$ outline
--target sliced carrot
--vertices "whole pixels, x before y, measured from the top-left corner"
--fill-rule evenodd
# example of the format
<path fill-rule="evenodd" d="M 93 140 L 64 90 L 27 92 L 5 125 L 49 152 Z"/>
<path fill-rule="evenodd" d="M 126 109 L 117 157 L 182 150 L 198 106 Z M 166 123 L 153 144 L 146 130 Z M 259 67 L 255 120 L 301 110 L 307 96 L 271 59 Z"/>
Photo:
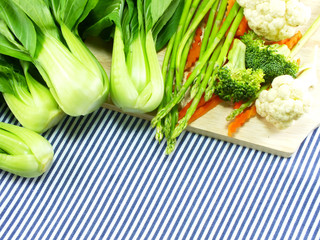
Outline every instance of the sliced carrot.
<path fill-rule="evenodd" d="M 236 1 L 237 0 L 228 0 L 226 13 L 226 17 L 230 12 L 232 7 Z"/>
<path fill-rule="evenodd" d="M 274 43 L 278 44 L 282 45 L 280 44 L 286 44 L 290 50 L 291 49 L 298 43 L 298 41 L 302 38 L 302 34 L 301 31 L 298 31 L 295 35 L 290 38 L 275 42 Z"/>
<path fill-rule="evenodd" d="M 236 117 L 228 126 L 228 136 L 231 137 L 236 132 L 238 128 L 244 125 L 248 120 L 256 115 L 256 109 L 255 105 L 252 105 L 243 112 Z"/>
<path fill-rule="evenodd" d="M 240 102 L 235 102 L 233 108 L 236 109 L 240 108 L 243 103 L 242 101 L 238 101 Z"/>
<path fill-rule="evenodd" d="M 242 36 L 246 33 L 248 32 L 249 28 L 247 19 L 244 17 L 243 17 L 240 23 L 235 36 L 238 37 Z"/>
<path fill-rule="evenodd" d="M 178 119 L 180 120 L 180 119 L 184 117 L 187 111 L 191 105 L 193 100 L 193 99 L 190 101 L 180 110 Z M 204 105 L 206 102 L 204 98 L 204 95 L 203 95 L 200 100 L 197 107 L 198 108 Z"/>
<path fill-rule="evenodd" d="M 202 34 L 202 30 L 201 26 L 199 26 L 196 31 L 194 39 L 188 54 L 185 69 L 188 69 L 192 67 L 196 62 L 199 58 L 201 47 L 202 40 L 201 38 Z"/>
<path fill-rule="evenodd" d="M 190 119 L 189 118 L 188 124 L 189 124 L 201 117 L 214 108 L 223 101 L 217 96 L 213 96 L 209 101 L 205 102 L 205 104 L 197 108 L 196 110 Z"/>
<path fill-rule="evenodd" d="M 240 23 L 235 35 L 235 37 L 239 37 L 244 35 L 247 31 L 248 33 L 249 28 L 248 23 L 245 17 L 243 17 L 241 22 Z M 231 10 L 231 9 L 236 1 L 237 0 L 228 0 L 227 8 L 226 12 L 226 16 L 228 16 L 228 15 Z"/>

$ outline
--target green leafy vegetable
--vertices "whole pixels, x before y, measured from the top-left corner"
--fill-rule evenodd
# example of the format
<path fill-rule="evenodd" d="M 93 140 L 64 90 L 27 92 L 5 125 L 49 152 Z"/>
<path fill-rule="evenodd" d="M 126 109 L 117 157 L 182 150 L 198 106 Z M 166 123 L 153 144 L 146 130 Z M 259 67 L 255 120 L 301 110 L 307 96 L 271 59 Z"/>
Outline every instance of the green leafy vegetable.
<path fill-rule="evenodd" d="M 54 98 L 65 113 L 72 116 L 85 115 L 95 110 L 99 107 L 106 101 L 109 91 L 109 80 L 104 70 L 100 64 L 83 42 L 78 33 L 78 26 L 80 22 L 84 20 L 90 11 L 96 4 L 97 0 L 80 0 L 76 1 L 68 0 L 59 1 L 55 0 L 48 1 L 38 0 L 31 0 L 27 1 L 21 0 L 0 0 L 0 18 L 6 27 L 1 33 L 0 42 L 0 53 L 31 62 L 36 66 L 49 88 Z"/>
<path fill-rule="evenodd" d="M 14 115 L 24 127 L 39 133 L 41 133 L 56 125 L 65 115 L 54 99 L 48 88 L 33 77 L 29 70 L 31 64 L 27 62 L 22 62 L 23 71 L 19 66 L 20 66 L 19 62 L 14 62 L 7 58 L 0 56 L 0 92 L 2 92 L 6 103 Z"/>
<path fill-rule="evenodd" d="M 1 122 L 0 123 L 0 169 L 4 170 L 23 177 L 36 177 L 42 175 L 51 165 L 54 155 L 53 148 L 49 142 L 43 137 L 37 133 L 25 128 Z"/>
<path fill-rule="evenodd" d="M 89 14 L 87 22 L 87 27 L 84 33 L 86 35 L 94 34 L 96 36 L 103 32 L 106 28 L 108 30 L 112 21 L 114 24 L 114 31 L 109 33 L 113 38 L 112 62 L 111 67 L 111 97 L 113 102 L 119 107 L 126 112 L 150 112 L 157 108 L 162 101 L 164 89 L 164 84 L 160 66 L 157 54 L 156 41 L 159 41 L 158 48 L 164 47 L 165 42 L 160 37 L 163 30 L 170 36 L 169 28 L 164 30 L 168 22 L 172 23 L 169 27 L 174 28 L 174 22 L 178 20 L 174 11 L 180 6 L 180 0 L 152 0 L 140 0 L 136 1 L 130 0 L 124 0 L 110 1 L 99 2 L 95 9 Z M 105 10 L 102 6 L 108 6 Z M 171 29 L 171 35 L 175 32 Z"/>

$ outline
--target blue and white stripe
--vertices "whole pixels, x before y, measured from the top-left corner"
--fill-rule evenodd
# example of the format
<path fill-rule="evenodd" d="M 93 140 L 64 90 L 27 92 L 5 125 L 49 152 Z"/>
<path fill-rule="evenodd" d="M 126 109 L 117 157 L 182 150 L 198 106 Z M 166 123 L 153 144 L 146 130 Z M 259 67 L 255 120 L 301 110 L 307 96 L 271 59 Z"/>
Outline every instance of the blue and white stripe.
<path fill-rule="evenodd" d="M 308 136 L 294 155 L 288 159 L 184 131 L 178 140 L 176 151 L 169 156 L 165 155 L 165 143 L 158 143 L 154 138 L 154 131 L 147 121 L 104 109 L 100 109 L 90 115 L 76 118 L 67 117 L 57 126 L 43 135 L 52 143 L 55 150 L 55 158 L 51 169 L 41 177 L 34 179 L 24 179 L 0 170 L 0 239 L 172 239 L 320 239 L 320 129 L 316 129 Z M 0 109 L 0 121 L 18 124 L 8 109 L 4 105 Z"/>

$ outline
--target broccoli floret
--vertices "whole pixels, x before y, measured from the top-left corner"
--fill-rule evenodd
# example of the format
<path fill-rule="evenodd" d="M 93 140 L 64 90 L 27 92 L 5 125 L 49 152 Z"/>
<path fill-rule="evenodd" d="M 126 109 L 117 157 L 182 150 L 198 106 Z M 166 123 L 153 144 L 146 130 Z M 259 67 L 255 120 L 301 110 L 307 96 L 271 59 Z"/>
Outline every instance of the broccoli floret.
<path fill-rule="evenodd" d="M 246 46 L 245 62 L 246 68 L 250 68 L 254 70 L 262 69 L 265 75 L 264 78 L 267 83 L 269 83 L 276 77 L 282 75 L 289 75 L 296 78 L 299 68 L 297 61 L 293 60 L 289 58 L 290 51 L 286 45 L 273 44 L 271 45 L 266 45 L 264 40 L 257 36 L 253 31 L 249 31 L 249 32 L 242 36 L 241 39 Z"/>
<path fill-rule="evenodd" d="M 226 67 L 224 67 L 219 70 L 218 77 L 219 80 L 216 87 L 216 94 L 222 99 L 226 101 L 234 101 L 232 102 L 246 101 L 254 97 L 259 90 L 263 81 L 264 81 L 263 76 L 263 71 L 260 69 L 254 71 L 251 69 L 243 69 L 231 70 Z"/>
<path fill-rule="evenodd" d="M 254 70 L 250 69 L 246 69 L 245 64 L 245 58 L 246 46 L 239 39 L 235 39 L 233 45 L 233 46 L 228 55 L 228 63 L 219 69 L 217 77 L 218 77 L 217 86 L 216 84 L 215 92 L 220 98 L 226 101 L 234 101 L 232 102 L 246 101 L 254 97 L 259 90 L 261 85 L 264 81 L 264 72 L 260 69 Z"/>

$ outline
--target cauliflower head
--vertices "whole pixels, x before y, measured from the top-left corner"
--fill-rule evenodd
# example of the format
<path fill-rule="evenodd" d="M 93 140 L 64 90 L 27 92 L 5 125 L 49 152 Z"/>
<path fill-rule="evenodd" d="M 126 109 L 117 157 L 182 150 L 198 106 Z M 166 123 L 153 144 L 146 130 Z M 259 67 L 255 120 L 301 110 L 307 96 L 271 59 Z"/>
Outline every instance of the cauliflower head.
<path fill-rule="evenodd" d="M 297 31 L 297 28 L 306 24 L 309 20 L 311 16 L 311 8 L 305 5 L 297 0 L 237 0 L 239 5 L 244 8 L 244 14 L 248 22 L 249 27 L 258 35 L 263 37 L 268 40 L 273 41 L 278 41 L 292 37 Z"/>
<path fill-rule="evenodd" d="M 300 118 L 303 114 L 308 112 L 310 108 L 311 102 L 307 89 L 301 86 L 300 82 L 288 75 L 283 75 L 278 77 L 273 80 L 271 89 L 262 91 L 256 101 L 256 108 L 257 112 L 260 116 L 265 117 L 267 121 L 274 125 L 277 129 L 283 129 L 288 127 L 292 125 L 294 121 Z"/>

